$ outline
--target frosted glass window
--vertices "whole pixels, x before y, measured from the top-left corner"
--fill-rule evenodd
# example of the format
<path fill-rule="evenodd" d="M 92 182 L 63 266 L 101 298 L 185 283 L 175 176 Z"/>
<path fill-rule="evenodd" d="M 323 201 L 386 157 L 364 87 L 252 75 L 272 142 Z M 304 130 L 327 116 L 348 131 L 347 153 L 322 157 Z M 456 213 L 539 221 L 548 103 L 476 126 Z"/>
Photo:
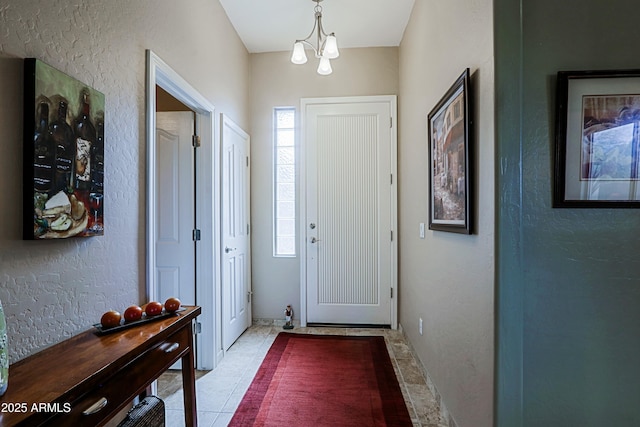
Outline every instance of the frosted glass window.
<path fill-rule="evenodd" d="M 296 171 L 295 152 L 295 107 L 274 108 L 274 169 L 274 221 L 273 225 L 274 233 L 274 257 L 292 257 L 296 255 L 296 192 L 295 175 Z"/>

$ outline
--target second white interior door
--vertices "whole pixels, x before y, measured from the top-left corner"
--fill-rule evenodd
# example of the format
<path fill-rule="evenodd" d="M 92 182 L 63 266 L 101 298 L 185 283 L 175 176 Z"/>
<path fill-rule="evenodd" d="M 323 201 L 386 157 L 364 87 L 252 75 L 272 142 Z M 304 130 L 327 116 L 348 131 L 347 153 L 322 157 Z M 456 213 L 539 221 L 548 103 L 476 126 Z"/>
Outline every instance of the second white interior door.
<path fill-rule="evenodd" d="M 222 256 L 222 285 L 223 345 L 225 350 L 229 348 L 251 323 L 250 241 L 249 212 L 250 183 L 249 176 L 249 135 L 223 114 L 222 119 Z"/>

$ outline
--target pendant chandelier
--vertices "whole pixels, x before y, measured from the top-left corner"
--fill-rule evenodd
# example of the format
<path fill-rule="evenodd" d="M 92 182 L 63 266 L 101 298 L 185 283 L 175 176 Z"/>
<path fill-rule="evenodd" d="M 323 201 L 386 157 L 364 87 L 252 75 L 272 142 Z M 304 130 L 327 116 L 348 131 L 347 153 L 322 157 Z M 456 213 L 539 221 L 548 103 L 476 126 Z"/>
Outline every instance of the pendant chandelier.
<path fill-rule="evenodd" d="M 330 61 L 332 59 L 338 58 L 339 54 L 336 37 L 334 33 L 327 34 L 324 30 L 322 24 L 322 8 L 320 5 L 321 0 L 312 0 L 317 4 L 314 8 L 315 16 L 314 26 L 310 34 L 304 39 L 296 40 L 294 44 L 291 60 L 293 64 L 303 64 L 307 62 L 307 57 L 305 51 L 305 45 L 314 50 L 315 57 L 319 59 L 318 74 L 324 75 L 328 75 L 332 73 Z"/>

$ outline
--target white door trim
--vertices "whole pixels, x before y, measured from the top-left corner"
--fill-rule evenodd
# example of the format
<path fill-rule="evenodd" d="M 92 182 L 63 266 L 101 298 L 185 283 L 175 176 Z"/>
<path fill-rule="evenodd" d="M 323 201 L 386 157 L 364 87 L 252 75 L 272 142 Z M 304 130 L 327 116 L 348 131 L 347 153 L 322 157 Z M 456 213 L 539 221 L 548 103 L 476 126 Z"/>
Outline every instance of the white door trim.
<path fill-rule="evenodd" d="M 298 156 L 300 187 L 300 195 L 299 210 L 300 214 L 299 229 L 300 264 L 300 320 L 302 328 L 307 325 L 307 292 L 306 279 L 307 275 L 306 266 L 306 237 L 307 233 L 306 214 L 306 172 L 307 168 L 306 161 L 305 141 L 306 117 L 307 107 L 312 105 L 329 104 L 380 103 L 386 102 L 390 104 L 391 118 L 390 128 L 391 136 L 391 168 L 393 177 L 391 202 L 392 208 L 391 216 L 393 237 L 392 246 L 392 283 L 393 297 L 391 301 L 391 328 L 397 329 L 398 323 L 397 258 L 398 239 L 397 216 L 397 97 L 393 95 L 384 95 L 380 96 L 335 97 L 317 98 L 301 98 L 301 117 L 298 137 L 299 143 Z"/>
<path fill-rule="evenodd" d="M 196 112 L 196 133 L 201 137 L 201 144 L 196 161 L 196 198 L 198 202 L 196 206 L 196 227 L 201 230 L 201 237 L 196 254 L 196 303 L 202 307 L 202 313 L 196 321 L 207 326 L 202 328 L 202 333 L 196 335 L 197 356 L 195 365 L 199 369 L 213 369 L 222 357 L 222 350 L 219 313 L 220 296 L 219 233 L 220 222 L 219 213 L 219 143 L 214 136 L 214 106 L 152 51 L 147 49 L 146 56 L 147 77 L 146 82 L 146 147 L 147 151 L 146 168 L 146 284 L 147 298 L 151 300 L 156 298 L 157 293 L 156 280 L 153 264 L 155 257 L 154 231 L 155 227 L 155 209 L 158 190 L 155 183 L 156 145 L 156 85 L 161 87 L 177 99 Z"/>

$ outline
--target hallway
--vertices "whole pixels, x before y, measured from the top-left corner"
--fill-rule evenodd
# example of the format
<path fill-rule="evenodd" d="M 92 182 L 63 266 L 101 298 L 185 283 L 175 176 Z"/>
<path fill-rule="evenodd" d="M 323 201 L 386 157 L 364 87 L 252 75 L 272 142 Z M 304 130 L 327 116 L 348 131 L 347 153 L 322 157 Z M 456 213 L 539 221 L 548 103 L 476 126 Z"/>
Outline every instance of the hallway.
<path fill-rule="evenodd" d="M 212 371 L 200 375 L 196 382 L 198 417 L 198 425 L 205 427 L 223 427 L 228 424 L 277 334 L 283 331 L 279 326 L 253 326 L 246 331 L 233 345 L 217 368 Z M 423 427 L 446 427 L 440 416 L 438 405 L 410 348 L 401 332 L 387 329 L 314 328 L 297 328 L 289 332 L 317 334 L 352 335 L 384 335 L 389 353 L 395 369 L 414 426 Z M 184 426 L 184 418 L 182 407 L 182 390 L 175 391 L 180 382 L 179 371 L 173 371 L 160 378 L 158 385 L 158 395 L 165 401 L 168 426 Z"/>

